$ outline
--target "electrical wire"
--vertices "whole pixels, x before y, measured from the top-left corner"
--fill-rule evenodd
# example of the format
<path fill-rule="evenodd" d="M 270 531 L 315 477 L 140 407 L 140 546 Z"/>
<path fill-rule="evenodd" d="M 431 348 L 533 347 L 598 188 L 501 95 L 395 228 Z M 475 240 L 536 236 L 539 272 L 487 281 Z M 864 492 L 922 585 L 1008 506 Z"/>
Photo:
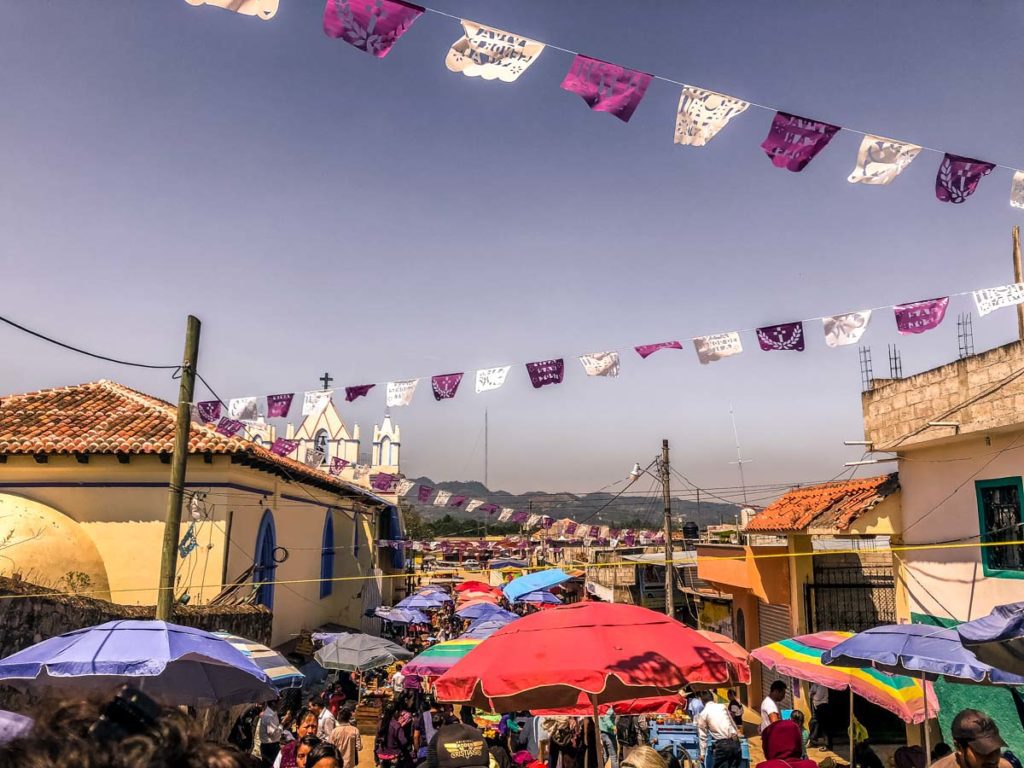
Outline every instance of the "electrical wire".
<path fill-rule="evenodd" d="M 33 330 L 6 317 L 0 316 L 0 321 L 23 332 L 54 345 L 79 354 L 120 365 L 147 369 L 162 370 L 175 370 L 180 369 L 181 365 L 158 365 L 128 361 L 88 351 L 68 343 L 60 341 L 37 331 Z"/>

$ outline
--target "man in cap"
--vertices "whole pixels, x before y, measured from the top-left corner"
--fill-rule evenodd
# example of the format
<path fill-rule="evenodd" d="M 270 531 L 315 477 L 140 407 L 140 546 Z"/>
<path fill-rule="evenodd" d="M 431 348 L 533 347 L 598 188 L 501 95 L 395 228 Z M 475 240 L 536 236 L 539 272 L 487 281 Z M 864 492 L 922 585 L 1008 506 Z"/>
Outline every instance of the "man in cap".
<path fill-rule="evenodd" d="M 426 768 L 490 768 L 490 753 L 482 732 L 477 728 L 461 723 L 455 723 L 439 727 L 428 745 Z"/>
<path fill-rule="evenodd" d="M 933 763 L 933 768 L 999 768 L 1001 758 L 1002 748 L 1006 746 L 994 721 L 982 712 L 972 709 L 966 709 L 958 713 L 952 722 L 951 733 L 955 748 L 953 753 Z"/>

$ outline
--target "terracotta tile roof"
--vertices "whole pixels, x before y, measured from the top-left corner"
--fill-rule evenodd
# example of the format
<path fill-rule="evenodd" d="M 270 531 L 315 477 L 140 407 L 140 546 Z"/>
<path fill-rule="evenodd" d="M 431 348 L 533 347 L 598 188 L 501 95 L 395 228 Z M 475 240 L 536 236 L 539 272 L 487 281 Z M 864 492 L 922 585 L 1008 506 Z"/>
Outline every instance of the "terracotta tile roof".
<path fill-rule="evenodd" d="M 797 532 L 813 528 L 846 531 L 855 520 L 899 489 L 898 475 L 894 473 L 889 475 L 809 486 L 789 491 L 752 518 L 744 530 L 750 532 Z"/>
<path fill-rule="evenodd" d="M 173 452 L 176 415 L 175 405 L 111 381 L 101 381 L 0 397 L 0 455 L 25 454 L 169 454 Z M 369 502 L 387 503 L 365 490 L 294 460 L 276 455 L 252 441 L 220 435 L 212 427 L 192 422 L 189 442 L 189 452 L 237 456 L 242 462 L 294 479 L 348 495 L 359 495 Z"/>

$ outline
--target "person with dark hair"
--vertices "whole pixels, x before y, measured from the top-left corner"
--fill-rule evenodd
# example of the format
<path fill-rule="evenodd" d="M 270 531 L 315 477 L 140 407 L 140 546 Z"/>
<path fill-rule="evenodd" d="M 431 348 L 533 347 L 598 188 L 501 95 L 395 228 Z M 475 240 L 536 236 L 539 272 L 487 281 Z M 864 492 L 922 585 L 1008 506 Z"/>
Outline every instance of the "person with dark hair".
<path fill-rule="evenodd" d="M 762 701 L 760 709 L 761 721 L 758 732 L 762 733 L 773 723 L 781 720 L 780 710 L 778 705 L 785 699 L 787 688 L 786 683 L 780 680 L 774 680 L 771 685 L 768 696 Z"/>
<path fill-rule="evenodd" d="M 280 751 L 283 731 L 276 710 L 278 704 L 277 700 L 267 701 L 259 719 L 258 732 L 260 755 L 265 765 L 269 767 L 273 765 Z"/>
<path fill-rule="evenodd" d="M 831 733 L 831 711 L 829 703 L 829 688 L 815 682 L 809 689 L 812 709 L 812 717 L 810 738 L 812 742 L 818 745 L 822 751 L 833 751 L 833 737 Z"/>
<path fill-rule="evenodd" d="M 296 746 L 296 760 L 295 764 L 296 768 L 307 768 L 309 754 L 323 742 L 314 733 L 303 737 L 295 742 Z"/>
<path fill-rule="evenodd" d="M 331 735 L 331 742 L 335 747 L 344 768 L 355 768 L 358 763 L 360 746 L 360 735 L 357 727 L 351 723 L 352 713 L 348 708 L 342 708 L 338 715 L 338 723 Z"/>
<path fill-rule="evenodd" d="M 800 710 L 794 709 L 791 713 L 789 719 L 796 723 L 800 727 L 803 747 L 802 754 L 803 759 L 808 757 L 807 750 L 809 742 L 809 733 L 805 726 L 805 714 Z"/>
<path fill-rule="evenodd" d="M 716 701 L 708 690 L 701 694 L 706 703 L 696 721 L 699 749 L 705 768 L 739 768 L 741 753 L 738 731 L 726 705 Z"/>
<path fill-rule="evenodd" d="M 21 768 L 204 768 L 255 768 L 254 759 L 231 746 L 220 745 L 207 740 L 196 722 L 180 711 L 162 709 L 138 691 L 126 689 L 112 701 L 102 704 L 92 701 L 67 702 L 40 710 L 30 730 L 0 746 L 0 766 L 17 766 Z"/>
<path fill-rule="evenodd" d="M 933 763 L 937 762 L 942 758 L 952 754 L 952 748 L 946 743 L 940 741 L 932 747 L 931 756 L 931 762 Z"/>
<path fill-rule="evenodd" d="M 306 709 L 301 712 L 297 720 L 298 724 L 295 734 L 295 739 L 283 745 L 274 763 L 274 768 L 296 768 L 299 744 L 303 738 L 310 736 L 315 736 L 317 728 L 317 717 L 312 710 Z"/>
<path fill-rule="evenodd" d="M 954 751 L 934 763 L 934 768 L 999 768 L 1002 750 L 1006 745 L 995 722 L 984 713 L 974 709 L 965 709 L 958 713 L 952 721 L 951 732 L 954 744 Z"/>
<path fill-rule="evenodd" d="M 735 689 L 728 689 L 728 702 L 727 707 L 730 715 L 737 729 L 742 729 L 743 725 L 744 706 L 739 700 Z"/>
<path fill-rule="evenodd" d="M 342 768 L 335 748 L 331 743 L 322 742 L 311 749 L 306 759 L 306 763 L 305 768 Z"/>

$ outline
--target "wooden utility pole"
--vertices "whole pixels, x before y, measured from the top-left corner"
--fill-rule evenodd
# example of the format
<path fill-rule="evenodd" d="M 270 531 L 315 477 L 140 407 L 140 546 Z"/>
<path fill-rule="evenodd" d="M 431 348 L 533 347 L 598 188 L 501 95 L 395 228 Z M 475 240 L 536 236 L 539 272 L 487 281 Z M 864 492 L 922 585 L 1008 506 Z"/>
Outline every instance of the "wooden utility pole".
<path fill-rule="evenodd" d="M 668 439 L 663 439 L 660 469 L 662 484 L 664 508 L 665 566 L 665 609 L 666 615 L 673 617 L 675 613 L 674 596 L 674 564 L 672 534 L 671 505 L 669 447 Z"/>
<path fill-rule="evenodd" d="M 161 559 L 160 576 L 156 612 L 157 620 L 170 621 L 173 613 L 174 591 L 184 487 L 185 482 L 191 422 L 191 404 L 193 399 L 198 357 L 201 323 L 196 317 L 189 315 L 187 321 L 185 347 L 181 371 L 175 435 L 168 492 L 168 500 Z"/>
<path fill-rule="evenodd" d="M 1024 282 L 1024 273 L 1022 267 L 1020 231 L 1019 226 L 1014 226 L 1012 231 L 1014 272 L 1015 283 L 1019 283 Z M 1017 314 L 1019 339 L 1024 341 L 1024 305 L 1018 304 L 1016 307 Z"/>

